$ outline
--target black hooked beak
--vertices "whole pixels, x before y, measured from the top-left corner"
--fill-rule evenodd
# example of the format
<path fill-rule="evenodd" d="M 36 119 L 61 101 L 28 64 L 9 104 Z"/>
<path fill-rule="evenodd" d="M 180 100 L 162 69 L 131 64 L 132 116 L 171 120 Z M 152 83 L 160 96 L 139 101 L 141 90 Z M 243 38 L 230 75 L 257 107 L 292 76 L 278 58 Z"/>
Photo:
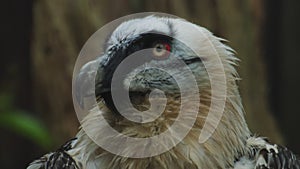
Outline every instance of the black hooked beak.
<path fill-rule="evenodd" d="M 86 98 L 95 98 L 94 91 L 95 93 L 93 83 L 92 83 L 96 75 L 96 73 L 98 69 L 99 62 L 99 58 L 89 62 L 84 65 L 83 65 L 78 74 L 73 82 L 73 88 L 75 96 L 77 102 L 81 108 L 84 108 Z"/>

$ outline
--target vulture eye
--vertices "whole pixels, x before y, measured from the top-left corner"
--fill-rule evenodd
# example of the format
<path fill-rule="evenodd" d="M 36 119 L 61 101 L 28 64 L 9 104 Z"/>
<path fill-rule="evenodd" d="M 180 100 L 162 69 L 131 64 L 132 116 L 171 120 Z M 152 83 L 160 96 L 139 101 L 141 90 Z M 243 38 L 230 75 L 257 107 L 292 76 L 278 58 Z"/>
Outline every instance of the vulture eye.
<path fill-rule="evenodd" d="M 152 54 L 153 52 L 153 56 L 156 58 L 161 59 L 168 57 L 171 51 L 171 45 L 168 43 L 160 42 L 155 44 L 154 43 Z"/>

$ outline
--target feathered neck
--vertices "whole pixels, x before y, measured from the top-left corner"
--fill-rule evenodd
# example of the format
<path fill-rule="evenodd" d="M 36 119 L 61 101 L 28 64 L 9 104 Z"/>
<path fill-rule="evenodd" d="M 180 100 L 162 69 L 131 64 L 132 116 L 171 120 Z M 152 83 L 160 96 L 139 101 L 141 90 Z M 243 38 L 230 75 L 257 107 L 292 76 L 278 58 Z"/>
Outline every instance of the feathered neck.
<path fill-rule="evenodd" d="M 123 157 L 112 154 L 104 150 L 96 144 L 88 137 L 83 129 L 78 133 L 79 137 L 84 139 L 78 141 L 78 146 L 84 148 L 80 151 L 89 152 L 86 157 L 81 157 L 86 159 L 86 166 L 90 165 L 89 161 L 94 161 L 98 168 L 102 169 L 103 168 L 126 168 L 130 169 L 143 168 L 170 168 L 179 169 L 188 167 L 189 168 L 233 168 L 235 160 L 247 153 L 246 141 L 250 136 L 250 132 L 245 122 L 243 110 L 238 92 L 236 88 L 233 88 L 236 90 L 228 91 L 228 96 L 226 102 L 224 113 L 220 122 L 217 128 L 212 135 L 206 142 L 201 144 L 198 140 L 201 129 L 199 127 L 203 126 L 204 119 L 200 116 L 197 119 L 194 127 L 182 141 L 169 151 L 153 157 L 138 159 Z M 104 104 L 100 103 L 99 105 L 101 112 L 96 109 L 92 110 L 82 122 L 82 126 L 85 130 L 89 130 L 96 138 L 106 138 L 101 133 L 102 124 L 98 121 L 100 116 L 104 115 L 109 122 L 116 122 L 111 113 Z M 141 131 L 145 132 L 145 130 L 139 130 L 137 126 L 130 126 L 130 123 L 124 122 L 123 125 L 129 125 L 122 130 L 125 134 L 144 137 L 146 133 L 137 133 Z M 199 108 L 203 111 L 207 110 L 207 106 L 203 105 Z M 90 150 L 85 150 L 88 146 Z M 117 122 L 121 124 L 122 120 Z M 135 151 L 133 147 L 131 151 Z"/>

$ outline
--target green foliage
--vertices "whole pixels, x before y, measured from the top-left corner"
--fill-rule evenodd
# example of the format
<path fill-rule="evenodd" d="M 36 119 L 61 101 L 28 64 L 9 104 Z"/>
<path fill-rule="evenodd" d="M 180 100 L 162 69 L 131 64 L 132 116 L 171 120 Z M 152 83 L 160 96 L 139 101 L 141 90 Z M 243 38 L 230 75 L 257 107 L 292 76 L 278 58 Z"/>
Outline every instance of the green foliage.
<path fill-rule="evenodd" d="M 12 104 L 13 97 L 10 95 L 4 94 L 0 94 L 0 128 L 4 128 L 16 133 L 35 142 L 38 145 L 45 149 L 50 149 L 48 148 L 52 146 L 53 142 L 48 131 L 42 123 L 36 118 L 30 115 L 30 113 L 13 107 Z"/>

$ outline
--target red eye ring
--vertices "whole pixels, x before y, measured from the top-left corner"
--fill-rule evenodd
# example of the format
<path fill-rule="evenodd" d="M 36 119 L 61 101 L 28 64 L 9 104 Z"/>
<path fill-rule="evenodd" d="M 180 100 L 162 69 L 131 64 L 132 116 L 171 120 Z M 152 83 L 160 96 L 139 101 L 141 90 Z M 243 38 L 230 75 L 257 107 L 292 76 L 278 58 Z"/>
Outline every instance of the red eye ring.
<path fill-rule="evenodd" d="M 165 49 L 166 50 L 169 52 L 171 52 L 171 45 L 168 43 L 164 43 Z"/>

